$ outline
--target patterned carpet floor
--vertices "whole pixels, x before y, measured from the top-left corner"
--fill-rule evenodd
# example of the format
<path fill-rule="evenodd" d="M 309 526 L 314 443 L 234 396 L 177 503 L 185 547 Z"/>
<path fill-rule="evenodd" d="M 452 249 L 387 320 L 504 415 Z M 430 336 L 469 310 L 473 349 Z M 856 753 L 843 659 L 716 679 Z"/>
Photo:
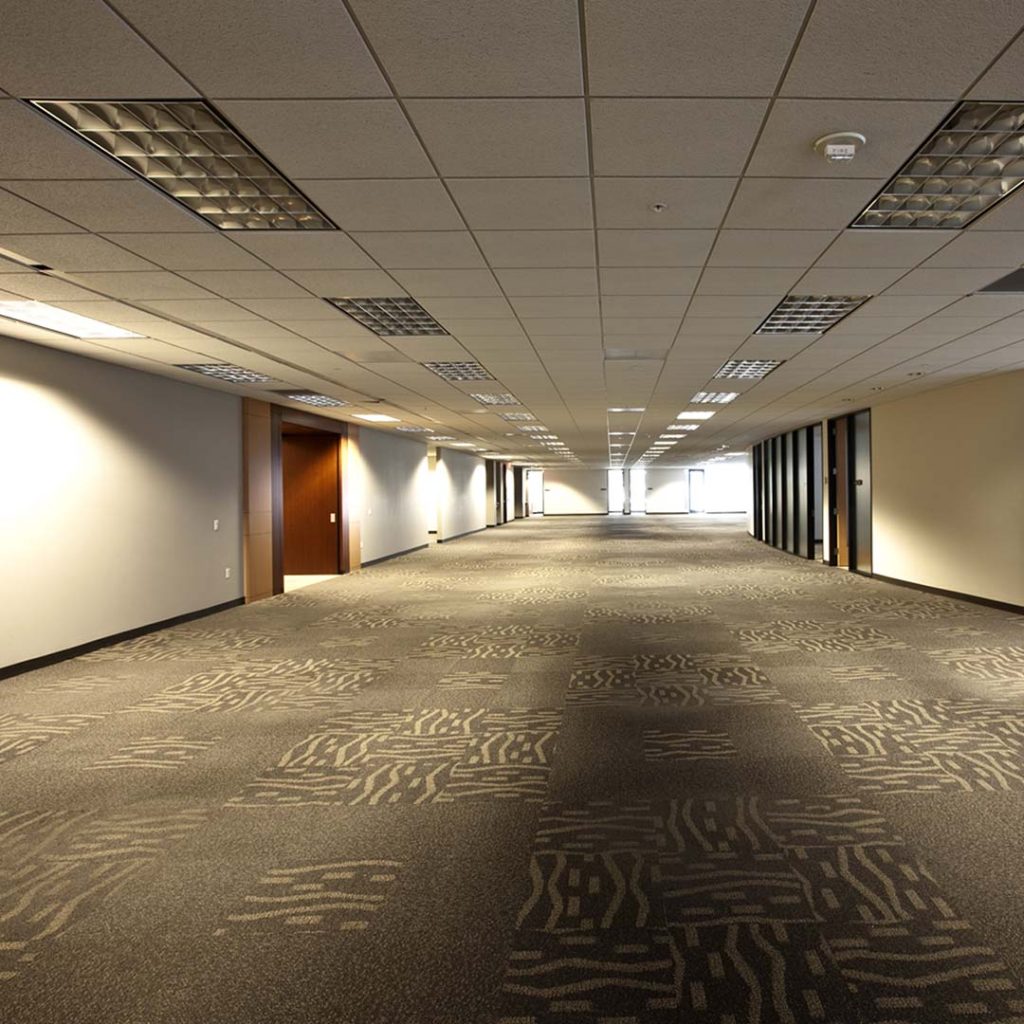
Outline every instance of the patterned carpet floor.
<path fill-rule="evenodd" d="M 756 544 L 736 517 L 576 518 L 519 522 L 385 563 L 348 577 L 153 634 L 0 683 L 0 1019 L 11 1024 L 182 1024 L 188 1022 L 383 1024 L 919 1024 L 1024 1022 L 1024 618 L 828 569 Z"/>

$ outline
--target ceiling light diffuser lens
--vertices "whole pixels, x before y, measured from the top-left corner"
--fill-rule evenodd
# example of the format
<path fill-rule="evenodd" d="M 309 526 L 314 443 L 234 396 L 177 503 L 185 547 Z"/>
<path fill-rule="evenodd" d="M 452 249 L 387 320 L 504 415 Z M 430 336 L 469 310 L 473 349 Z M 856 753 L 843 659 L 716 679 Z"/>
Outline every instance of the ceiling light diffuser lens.
<path fill-rule="evenodd" d="M 291 400 L 312 406 L 325 408 L 334 407 L 341 407 L 351 404 L 342 400 L 311 391 L 284 391 L 278 393 Z"/>
<path fill-rule="evenodd" d="M 430 315 L 423 306 L 414 299 L 405 297 L 380 297 L 376 298 L 329 298 L 327 301 L 379 336 L 430 336 L 447 335 L 447 330 Z"/>
<path fill-rule="evenodd" d="M 970 101 L 959 104 L 938 128 L 885 185 L 882 190 L 855 219 L 850 227 L 869 228 L 963 229 L 978 216 L 1016 190 L 1024 180 L 1024 104 Z"/>
<path fill-rule="evenodd" d="M 702 391 L 697 393 L 691 398 L 691 402 L 698 404 L 726 404 L 730 403 L 739 397 L 739 393 L 733 392 L 706 392 Z"/>
<path fill-rule="evenodd" d="M 0 317 L 6 318 L 80 339 L 111 339 L 140 338 L 144 336 L 123 329 L 40 302 L 27 301 L 0 301 Z"/>
<path fill-rule="evenodd" d="M 275 379 L 268 375 L 231 364 L 177 364 L 177 368 L 186 370 L 224 381 L 229 383 L 247 385 L 272 383 Z"/>
<path fill-rule="evenodd" d="M 767 334 L 824 333 L 868 300 L 869 296 L 810 296 L 788 295 L 779 302 L 754 333 Z"/>
<path fill-rule="evenodd" d="M 336 226 L 305 196 L 231 126 L 212 106 L 201 100 L 173 101 L 117 101 L 33 100 L 33 105 L 127 168 L 221 230 L 299 229 L 336 230 Z"/>
<path fill-rule="evenodd" d="M 782 364 L 783 360 L 729 360 L 714 374 L 715 378 L 751 379 L 762 379 Z"/>
<path fill-rule="evenodd" d="M 447 362 L 432 361 L 422 363 L 422 365 L 445 380 L 452 382 L 486 380 L 493 380 L 491 376 L 480 363 L 467 361 Z"/>

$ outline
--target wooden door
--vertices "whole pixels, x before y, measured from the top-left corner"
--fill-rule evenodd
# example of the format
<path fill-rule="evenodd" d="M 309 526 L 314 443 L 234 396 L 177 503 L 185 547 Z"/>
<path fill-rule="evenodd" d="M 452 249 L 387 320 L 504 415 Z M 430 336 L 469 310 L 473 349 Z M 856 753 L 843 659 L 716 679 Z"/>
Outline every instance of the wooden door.
<path fill-rule="evenodd" d="M 830 457 L 830 498 L 833 529 L 831 535 L 831 563 L 840 567 L 848 568 L 850 564 L 849 482 L 850 478 L 848 417 L 841 417 L 830 421 L 829 453 Z"/>
<path fill-rule="evenodd" d="M 871 446 L 870 411 L 864 410 L 850 416 L 850 499 L 851 517 L 850 544 L 851 550 L 850 569 L 865 573 L 872 573 Z"/>
<path fill-rule="evenodd" d="M 333 435 L 310 433 L 289 433 L 283 435 L 281 451 L 283 484 L 283 571 L 285 575 L 308 574 L 330 574 L 339 572 L 339 438 Z"/>

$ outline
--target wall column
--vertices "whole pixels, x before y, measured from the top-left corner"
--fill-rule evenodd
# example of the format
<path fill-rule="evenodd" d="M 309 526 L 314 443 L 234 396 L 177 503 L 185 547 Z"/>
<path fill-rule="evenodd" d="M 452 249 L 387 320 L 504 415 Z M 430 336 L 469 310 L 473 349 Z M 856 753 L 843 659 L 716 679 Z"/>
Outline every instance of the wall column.
<path fill-rule="evenodd" d="M 273 593 L 272 436 L 271 406 L 267 402 L 245 398 L 242 404 L 243 456 L 243 489 L 242 502 L 243 524 L 243 592 L 247 603 L 270 597 Z"/>

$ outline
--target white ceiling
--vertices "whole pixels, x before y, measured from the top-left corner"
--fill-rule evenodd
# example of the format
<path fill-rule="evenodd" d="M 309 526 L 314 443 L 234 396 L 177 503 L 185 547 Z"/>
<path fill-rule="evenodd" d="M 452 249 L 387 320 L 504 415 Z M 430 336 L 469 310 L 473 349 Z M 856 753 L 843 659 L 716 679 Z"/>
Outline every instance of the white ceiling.
<path fill-rule="evenodd" d="M 339 418 L 371 408 L 493 450 L 541 461 L 544 451 L 468 393 L 509 391 L 583 461 L 606 465 L 608 431 L 638 430 L 628 461 L 638 457 L 701 389 L 743 393 L 654 464 L 667 465 L 856 407 L 967 378 L 1024 366 L 1024 295 L 974 296 L 976 290 L 1024 262 L 1024 189 L 963 231 L 850 231 L 845 226 L 959 99 L 1019 100 L 1024 11 L 1006 0 L 973 0 L 969 14 L 954 0 L 688 0 L 291 0 L 286 5 L 233 0 L 64 0 L 7 5 L 0 47 L 0 246 L 55 268 L 48 275 L 0 262 L 0 299 L 32 297 L 130 329 L 144 338 L 84 343 L 13 325 L 6 333 L 197 383 L 175 364 L 225 360 L 354 403 Z M 186 99 L 206 98 L 340 226 L 338 232 L 218 232 L 30 107 L 24 99 Z M 406 296 L 416 297 L 450 332 L 444 337 L 378 338 L 323 301 L 324 296 Z M 786 292 L 876 296 L 824 336 L 757 336 L 750 333 Z M 815 138 L 834 130 L 860 130 L 869 142 L 852 164 L 828 164 L 811 150 Z M 762 382 L 711 381 L 720 364 L 731 358 L 784 358 L 785 364 Z M 427 360 L 479 360 L 496 382 L 448 384 L 418 364 Z M 257 396 L 262 392 L 209 382 L 209 386 Z M 608 413 L 609 407 L 644 407 L 644 413 Z"/>

